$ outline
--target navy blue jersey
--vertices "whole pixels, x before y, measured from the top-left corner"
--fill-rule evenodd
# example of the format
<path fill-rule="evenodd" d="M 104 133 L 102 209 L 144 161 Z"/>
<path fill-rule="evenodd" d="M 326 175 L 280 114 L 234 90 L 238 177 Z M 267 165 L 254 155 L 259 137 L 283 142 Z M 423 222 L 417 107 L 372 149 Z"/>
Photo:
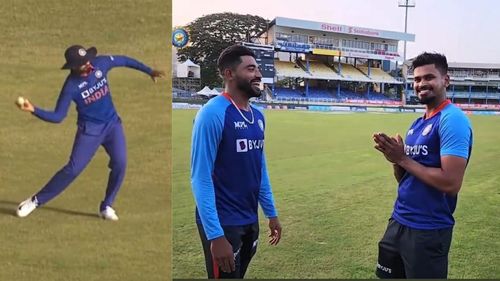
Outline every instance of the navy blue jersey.
<path fill-rule="evenodd" d="M 455 156 L 469 159 L 472 147 L 472 129 L 468 118 L 459 108 L 446 101 L 441 110 L 429 118 L 420 117 L 413 123 L 407 133 L 405 144 L 405 153 L 414 160 L 427 167 L 441 167 L 441 156 Z M 437 229 L 450 227 L 454 225 L 453 213 L 457 203 L 457 195 L 451 195 L 444 193 L 433 187 L 428 185 L 409 173 L 405 173 L 399 184 L 398 195 L 392 216 L 401 224 L 418 229 Z"/>
<path fill-rule="evenodd" d="M 60 122 L 66 117 L 71 101 L 75 101 L 78 114 L 78 122 L 89 121 L 95 123 L 105 123 L 117 117 L 117 113 L 113 104 L 107 78 L 108 71 L 115 67 L 127 67 L 136 69 L 150 75 L 152 71 L 152 69 L 136 60 L 125 56 L 99 56 L 90 61 L 94 69 L 89 75 L 84 77 L 77 75 L 70 74 L 66 79 L 61 91 L 54 111 L 46 111 L 36 107 L 33 114 L 43 120 L 56 123 Z"/>
<path fill-rule="evenodd" d="M 265 122 L 263 113 L 251 105 L 251 111 L 238 110 L 225 94 L 212 99 L 200 109 L 195 118 L 192 137 L 191 166 L 191 184 L 197 208 L 196 213 L 197 222 L 203 225 L 208 241 L 223 236 L 224 232 L 221 226 L 238 226 L 251 224 L 258 221 L 258 202 L 268 218 L 277 216 L 263 152 Z M 240 115 L 244 114 L 249 123 Z M 253 114 L 253 123 L 251 124 Z"/>

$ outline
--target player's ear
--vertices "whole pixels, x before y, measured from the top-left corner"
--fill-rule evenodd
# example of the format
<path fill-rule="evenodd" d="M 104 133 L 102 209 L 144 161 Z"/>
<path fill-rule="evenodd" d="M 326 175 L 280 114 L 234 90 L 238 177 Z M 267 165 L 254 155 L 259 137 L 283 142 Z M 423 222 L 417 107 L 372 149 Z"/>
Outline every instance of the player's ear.
<path fill-rule="evenodd" d="M 232 80 L 234 76 L 233 70 L 229 67 L 223 70 L 223 78 L 226 80 Z"/>
<path fill-rule="evenodd" d="M 445 80 L 445 88 L 449 88 L 448 87 L 450 84 L 450 78 L 448 74 L 446 74 L 444 78 Z"/>

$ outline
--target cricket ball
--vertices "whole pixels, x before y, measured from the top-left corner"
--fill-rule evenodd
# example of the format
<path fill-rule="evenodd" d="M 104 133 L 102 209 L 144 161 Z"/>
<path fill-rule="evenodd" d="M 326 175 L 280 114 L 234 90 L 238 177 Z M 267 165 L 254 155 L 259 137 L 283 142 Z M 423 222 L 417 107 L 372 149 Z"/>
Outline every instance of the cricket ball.
<path fill-rule="evenodd" d="M 17 105 L 22 106 L 24 105 L 25 101 L 25 99 L 24 98 L 20 96 L 20 97 L 17 98 L 16 103 Z"/>

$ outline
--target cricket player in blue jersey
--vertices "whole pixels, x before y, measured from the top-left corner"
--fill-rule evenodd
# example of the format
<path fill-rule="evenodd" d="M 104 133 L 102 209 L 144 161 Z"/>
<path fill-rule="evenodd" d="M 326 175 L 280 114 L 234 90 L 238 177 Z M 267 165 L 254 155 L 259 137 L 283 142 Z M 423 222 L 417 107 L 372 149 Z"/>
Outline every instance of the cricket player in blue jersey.
<path fill-rule="evenodd" d="M 433 53 L 423 53 L 415 58 L 412 64 L 414 71 L 414 90 L 420 102 L 425 105 L 425 114 L 414 122 L 407 132 L 405 143 L 401 136 L 390 137 L 383 133 L 377 133 L 373 135 L 375 146 L 393 166 L 395 178 L 399 184 L 398 193 L 393 212 L 384 235 L 379 244 L 379 251 L 376 275 L 381 278 L 447 278 L 448 270 L 448 256 L 452 238 L 453 227 L 455 222 L 453 216 L 457 203 L 458 194 L 461 188 L 464 175 L 472 150 L 473 135 L 471 125 L 466 115 L 446 98 L 446 89 L 450 83 L 447 60 L 444 55 Z"/>
<path fill-rule="evenodd" d="M 97 56 L 97 51 L 95 47 L 87 49 L 79 45 L 73 45 L 65 51 L 66 62 L 62 68 L 70 70 L 59 96 L 54 111 L 47 111 L 35 106 L 27 99 L 19 106 L 21 110 L 29 112 L 44 121 L 55 123 L 60 123 L 66 117 L 71 101 L 75 102 L 78 115 L 76 136 L 71 154 L 68 163 L 52 177 L 42 189 L 19 205 L 17 211 L 17 216 L 26 217 L 37 208 L 47 203 L 67 188 L 70 184 L 83 170 L 93 157 L 99 147 L 103 146 L 110 158 L 109 164 L 110 172 L 105 196 L 99 207 L 99 215 L 104 219 L 116 221 L 118 217 L 112 206 L 124 178 L 127 160 L 126 145 L 124 133 L 120 119 L 113 104 L 107 77 L 108 71 L 115 67 L 128 67 L 147 73 L 155 82 L 158 77 L 164 76 L 164 72 L 152 69 L 136 60 L 125 56 Z"/>
<path fill-rule="evenodd" d="M 223 94 L 212 99 L 205 104 L 196 115 L 192 136 L 191 167 L 191 183 L 196 206 L 196 220 L 204 252 L 208 278 L 243 278 L 257 247 L 259 231 L 258 216 L 258 203 L 269 220 L 270 238 L 269 244 L 276 245 L 281 239 L 281 227 L 275 205 L 267 171 L 264 153 L 264 140 L 265 120 L 262 112 L 250 104 L 249 99 L 262 95 L 259 87 L 262 77 L 252 50 L 240 45 L 234 45 L 225 49 L 220 55 L 218 61 L 218 68 L 225 84 L 225 90 Z"/>

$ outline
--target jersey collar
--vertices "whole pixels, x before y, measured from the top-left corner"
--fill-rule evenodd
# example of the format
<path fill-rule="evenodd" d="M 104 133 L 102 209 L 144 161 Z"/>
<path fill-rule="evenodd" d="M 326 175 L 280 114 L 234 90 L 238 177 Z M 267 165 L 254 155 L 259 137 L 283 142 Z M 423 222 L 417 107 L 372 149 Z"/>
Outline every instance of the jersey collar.
<path fill-rule="evenodd" d="M 423 118 L 425 120 L 427 120 L 433 117 L 441 111 L 449 104 L 451 104 L 451 101 L 448 99 L 444 100 L 439 106 L 434 109 L 432 113 L 428 116 L 427 117 L 425 112 Z"/>
<path fill-rule="evenodd" d="M 229 94 L 227 92 L 223 92 L 221 95 L 225 97 L 229 102 L 233 103 L 233 101 Z M 249 110 L 246 110 L 246 109 L 239 106 L 238 105 L 238 109 L 243 110 L 247 112 Z M 233 104 L 236 106 L 236 103 Z"/>

